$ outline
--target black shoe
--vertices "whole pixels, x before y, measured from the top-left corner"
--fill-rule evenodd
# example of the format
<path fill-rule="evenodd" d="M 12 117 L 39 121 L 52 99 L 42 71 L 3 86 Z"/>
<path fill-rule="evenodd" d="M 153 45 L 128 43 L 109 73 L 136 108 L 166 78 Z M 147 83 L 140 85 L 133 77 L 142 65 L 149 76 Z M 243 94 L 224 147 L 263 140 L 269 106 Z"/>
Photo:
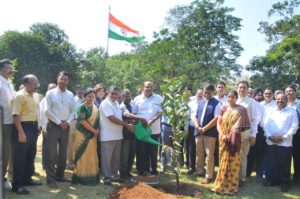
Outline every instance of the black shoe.
<path fill-rule="evenodd" d="M 39 181 L 32 180 L 30 181 L 26 183 L 25 182 L 25 186 L 40 186 L 43 184 L 41 183 L 43 182 Z"/>
<path fill-rule="evenodd" d="M 55 181 L 59 182 L 71 182 L 71 180 L 64 177 L 62 178 L 60 178 Z"/>
<path fill-rule="evenodd" d="M 284 192 L 288 192 L 289 190 L 289 185 L 281 185 L 281 191 Z"/>
<path fill-rule="evenodd" d="M 265 186 L 276 186 L 279 184 L 277 183 L 273 183 L 267 180 L 268 181 L 266 181 L 262 184 Z"/>
<path fill-rule="evenodd" d="M 112 182 L 124 183 L 125 181 L 123 179 L 119 178 L 117 179 L 111 179 L 111 183 Z"/>
<path fill-rule="evenodd" d="M 139 171 L 138 174 L 140 176 L 147 176 L 149 174 L 146 172 Z"/>
<path fill-rule="evenodd" d="M 158 175 L 158 171 L 151 171 L 150 174 L 153 175 Z"/>
<path fill-rule="evenodd" d="M 189 169 L 187 173 L 188 174 L 190 175 L 194 173 L 196 171 L 192 169 Z"/>
<path fill-rule="evenodd" d="M 130 173 L 126 176 L 129 178 L 135 177 Z"/>
<path fill-rule="evenodd" d="M 18 187 L 20 188 L 12 188 L 12 191 L 16 193 L 16 194 L 23 195 L 29 194 L 29 191 L 23 187 Z"/>
<path fill-rule="evenodd" d="M 112 185 L 111 181 L 107 181 L 103 183 L 105 184 L 104 185 L 112 186 L 110 185 Z"/>

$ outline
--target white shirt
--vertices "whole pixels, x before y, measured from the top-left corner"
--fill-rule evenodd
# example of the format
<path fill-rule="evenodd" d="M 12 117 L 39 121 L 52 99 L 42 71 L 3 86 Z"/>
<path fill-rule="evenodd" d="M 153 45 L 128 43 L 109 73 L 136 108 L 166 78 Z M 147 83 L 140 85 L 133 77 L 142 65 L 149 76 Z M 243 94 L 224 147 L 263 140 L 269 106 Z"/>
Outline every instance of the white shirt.
<path fill-rule="evenodd" d="M 145 97 L 144 93 L 134 98 L 134 102 L 135 106 L 133 108 L 133 113 L 147 120 L 147 121 L 151 119 L 156 115 L 163 112 L 161 108 L 161 104 L 163 100 L 161 96 L 158 95 L 153 93 L 149 98 Z M 160 119 L 157 119 L 150 127 L 152 131 L 152 134 L 160 134 L 161 130 L 160 123 Z"/>
<path fill-rule="evenodd" d="M 295 110 L 297 110 L 298 103 L 300 103 L 298 99 L 297 99 L 292 103 L 288 103 L 287 106 L 294 109 Z"/>
<path fill-rule="evenodd" d="M 263 127 L 265 123 L 268 116 L 273 109 L 277 108 L 277 104 L 275 100 L 274 100 L 270 101 L 270 102 L 266 104 L 266 102 L 264 101 L 260 102 L 261 106 L 262 104 L 262 118 L 260 124 L 261 127 Z"/>
<path fill-rule="evenodd" d="M 192 116 L 197 114 L 194 113 L 197 113 L 198 104 L 205 99 L 203 98 L 202 98 L 199 100 L 197 100 L 196 98 L 192 100 L 188 103 L 188 105 L 190 109 L 189 111 L 190 117 L 189 125 L 193 127 L 194 127 L 194 124 L 192 120 Z"/>
<path fill-rule="evenodd" d="M 198 125 L 202 126 L 203 124 L 203 122 L 207 106 L 208 102 L 209 101 L 205 99 L 205 104 L 203 108 L 202 114 L 200 120 L 200 124 Z M 216 106 L 214 112 L 214 116 L 215 118 L 219 116 L 220 114 L 221 107 L 221 103 L 219 102 Z M 197 115 L 197 110 L 196 113 L 193 114 Z"/>
<path fill-rule="evenodd" d="M 43 132 L 46 132 L 46 128 L 48 121 L 48 120 L 45 114 L 44 113 L 46 106 L 46 99 L 45 97 L 40 101 L 39 106 L 39 112 L 38 116 L 39 114 L 38 126 L 41 127 Z"/>
<path fill-rule="evenodd" d="M 292 142 L 293 136 L 296 132 L 298 128 L 298 119 L 296 111 L 291 108 L 287 106 L 286 107 L 280 110 L 278 108 L 271 110 L 270 114 L 269 114 L 264 127 L 265 135 L 266 137 L 273 136 L 282 136 L 285 140 L 284 142 L 275 144 L 279 146 L 291 147 L 292 146 Z M 267 144 L 269 145 L 273 145 L 274 143 L 268 139 L 267 140 Z"/>
<path fill-rule="evenodd" d="M 119 140 L 123 139 L 123 126 L 118 125 L 112 122 L 108 119 L 109 116 L 113 116 L 119 119 L 119 120 L 123 120 L 122 117 L 122 111 L 119 104 L 115 101 L 116 102 L 111 101 L 108 97 L 100 104 L 99 108 L 100 116 L 100 140 L 103 141 Z"/>
<path fill-rule="evenodd" d="M 58 87 L 55 88 L 50 90 L 46 93 L 46 107 L 44 112 L 47 118 L 58 125 L 63 121 L 69 122 L 69 126 L 70 125 L 75 116 L 75 112 L 76 112 L 75 108 L 75 104 L 74 97 L 73 93 L 66 89 L 63 93 Z"/>
<path fill-rule="evenodd" d="M 221 106 L 228 106 L 228 98 L 225 94 L 222 98 L 219 98 L 217 95 L 213 97 L 216 98 L 221 104 Z"/>
<path fill-rule="evenodd" d="M 244 106 L 247 110 L 248 115 L 250 123 L 250 130 L 245 130 L 247 131 L 242 132 L 241 137 L 242 135 L 242 139 L 245 139 L 251 136 L 252 137 L 256 137 L 259 121 L 259 107 L 254 99 L 247 96 L 246 97 L 238 98 L 237 103 L 238 104 Z"/>
<path fill-rule="evenodd" d="M 75 118 L 77 119 L 78 118 L 77 114 L 77 110 L 80 105 L 84 102 L 84 99 L 81 99 L 77 96 L 74 97 L 75 105 Z"/>
<path fill-rule="evenodd" d="M 3 108 L 3 114 L 4 118 L 3 123 L 6 124 L 13 124 L 13 118 L 11 112 L 11 101 L 14 96 L 15 96 L 16 92 L 14 89 L 13 84 L 8 80 L 1 75 L 0 76 L 0 103 Z"/>

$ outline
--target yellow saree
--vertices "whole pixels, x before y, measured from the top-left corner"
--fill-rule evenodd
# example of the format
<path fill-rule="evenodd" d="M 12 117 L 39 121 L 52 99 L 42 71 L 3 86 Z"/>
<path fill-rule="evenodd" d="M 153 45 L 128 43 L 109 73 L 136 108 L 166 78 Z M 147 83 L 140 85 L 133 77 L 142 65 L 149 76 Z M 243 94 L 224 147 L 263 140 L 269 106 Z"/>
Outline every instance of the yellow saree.
<path fill-rule="evenodd" d="M 247 110 L 243 107 L 237 104 L 233 109 L 229 108 L 223 107 L 221 114 L 222 118 L 221 129 L 223 134 L 227 136 L 230 139 L 226 141 L 219 137 L 219 157 L 220 161 L 219 168 L 216 179 L 213 185 L 212 191 L 223 194 L 233 194 L 238 191 L 239 183 L 240 161 L 240 140 L 240 132 L 250 128 L 249 119 L 248 120 Z M 237 138 L 232 140 L 232 137 Z"/>
<path fill-rule="evenodd" d="M 99 115 L 97 107 L 94 104 L 92 107 L 88 107 L 84 104 L 79 106 L 78 111 L 78 119 L 75 133 L 74 134 L 74 140 L 73 149 L 74 153 L 73 155 L 75 162 L 75 167 L 72 178 L 72 184 L 95 185 L 99 184 L 99 172 L 97 152 L 97 138 L 94 134 L 83 127 L 80 123 L 81 120 L 85 120 L 95 128 L 99 128 Z"/>

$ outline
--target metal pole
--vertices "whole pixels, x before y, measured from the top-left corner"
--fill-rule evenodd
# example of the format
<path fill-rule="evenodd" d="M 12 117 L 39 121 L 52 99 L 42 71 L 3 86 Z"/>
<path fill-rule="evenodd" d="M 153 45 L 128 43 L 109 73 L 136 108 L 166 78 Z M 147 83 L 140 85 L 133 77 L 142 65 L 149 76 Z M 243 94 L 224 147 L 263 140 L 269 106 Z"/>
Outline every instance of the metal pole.
<path fill-rule="evenodd" d="M 109 17 L 111 8 L 110 9 L 110 5 L 109 4 L 108 18 L 108 26 L 107 39 L 106 52 L 106 56 L 110 55 L 108 53 L 108 51 L 109 47 L 108 49 L 109 43 L 109 31 L 110 21 Z"/>

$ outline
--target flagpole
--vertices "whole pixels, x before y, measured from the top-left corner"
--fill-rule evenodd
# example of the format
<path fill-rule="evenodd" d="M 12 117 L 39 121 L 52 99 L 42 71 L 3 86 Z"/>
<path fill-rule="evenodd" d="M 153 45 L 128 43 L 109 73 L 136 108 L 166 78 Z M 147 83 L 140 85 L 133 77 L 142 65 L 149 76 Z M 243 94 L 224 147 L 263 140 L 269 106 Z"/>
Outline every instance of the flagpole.
<path fill-rule="evenodd" d="M 109 4 L 108 20 L 108 27 L 107 31 L 108 29 L 107 35 L 107 39 L 106 52 L 107 57 L 109 54 L 108 53 L 109 39 L 109 28 L 110 22 L 109 17 L 111 8 Z"/>

